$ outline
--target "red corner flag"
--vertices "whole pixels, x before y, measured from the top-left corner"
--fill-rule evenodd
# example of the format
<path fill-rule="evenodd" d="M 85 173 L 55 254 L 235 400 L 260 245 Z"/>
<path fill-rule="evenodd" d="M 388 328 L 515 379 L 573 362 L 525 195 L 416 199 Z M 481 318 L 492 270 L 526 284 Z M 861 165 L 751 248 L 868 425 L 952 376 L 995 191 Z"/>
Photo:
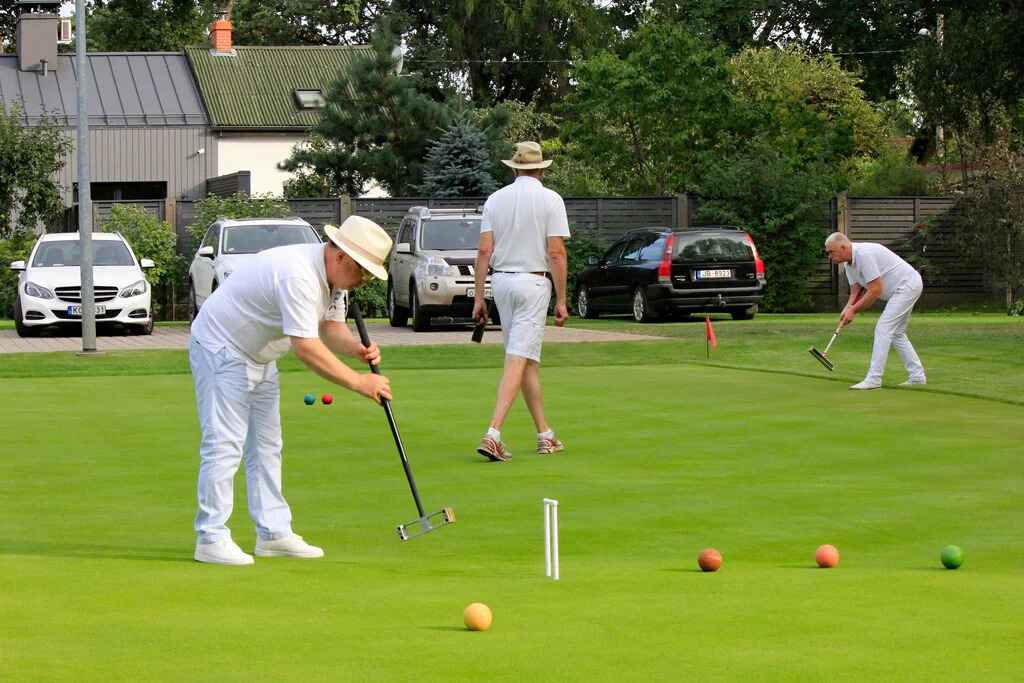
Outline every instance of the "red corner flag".
<path fill-rule="evenodd" d="M 708 357 L 710 357 L 710 348 L 717 348 L 717 339 L 709 317 L 705 316 L 706 345 Z"/>

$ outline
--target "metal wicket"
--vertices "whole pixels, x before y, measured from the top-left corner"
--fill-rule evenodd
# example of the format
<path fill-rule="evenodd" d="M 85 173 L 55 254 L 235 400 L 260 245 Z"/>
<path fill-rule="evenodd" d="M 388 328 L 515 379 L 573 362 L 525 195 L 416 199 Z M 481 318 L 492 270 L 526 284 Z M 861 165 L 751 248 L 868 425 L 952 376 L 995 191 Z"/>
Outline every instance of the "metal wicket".
<path fill-rule="evenodd" d="M 559 581 L 559 557 L 558 534 L 558 501 L 553 499 L 543 498 L 544 520 L 545 554 L 545 564 L 546 576 Z"/>

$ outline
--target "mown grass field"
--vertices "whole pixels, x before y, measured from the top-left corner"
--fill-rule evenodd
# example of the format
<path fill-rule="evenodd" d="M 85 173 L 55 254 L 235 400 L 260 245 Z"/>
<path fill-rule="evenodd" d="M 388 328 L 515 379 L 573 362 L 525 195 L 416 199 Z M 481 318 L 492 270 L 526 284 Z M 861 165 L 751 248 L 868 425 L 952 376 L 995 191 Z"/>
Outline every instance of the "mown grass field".
<path fill-rule="evenodd" d="M 702 323 L 647 324 L 638 330 L 665 340 L 616 344 L 563 344 L 546 348 L 544 378 L 549 414 L 568 450 L 554 457 L 532 455 L 533 432 L 524 408 L 517 405 L 503 433 L 515 456 L 510 464 L 488 464 L 473 452 L 490 410 L 502 357 L 494 346 L 385 349 L 385 366 L 396 391 L 395 411 L 427 506 L 456 508 L 457 525 L 402 544 L 392 528 L 416 514 L 380 407 L 337 391 L 334 406 L 304 407 L 301 395 L 330 389 L 289 358 L 281 363 L 286 489 L 298 532 L 327 550 L 323 561 L 263 560 L 242 569 L 200 565 L 191 560 L 198 430 L 185 354 L 175 351 L 121 353 L 83 360 L 66 353 L 0 356 L 5 439 L 0 463 L 1 537 L 0 680 L 111 681 L 452 681 L 1017 680 L 1024 664 L 1023 448 L 1021 323 L 999 317 L 917 316 L 910 331 L 929 372 L 929 388 L 853 393 L 845 388 L 865 371 L 871 326 L 865 319 L 836 343 L 836 376 L 825 377 L 805 348 L 827 342 L 833 315 L 716 322 L 720 346 L 706 362 Z M 561 582 L 544 579 L 541 497 L 561 500 Z M 474 600 L 489 604 L 496 617 L 491 631 L 472 634 L 461 627 L 462 608 Z M 251 550 L 253 538 L 240 477 L 232 526 L 236 541 Z M 708 545 L 720 549 L 726 562 L 716 575 L 697 572 L 696 555 Z M 814 568 L 814 549 L 824 542 L 838 546 L 843 558 L 833 571 Z M 949 542 L 963 546 L 967 560 L 959 571 L 941 569 L 938 551 Z M 894 354 L 888 381 L 904 379 Z M 586 325 L 629 327 L 620 320 Z"/>

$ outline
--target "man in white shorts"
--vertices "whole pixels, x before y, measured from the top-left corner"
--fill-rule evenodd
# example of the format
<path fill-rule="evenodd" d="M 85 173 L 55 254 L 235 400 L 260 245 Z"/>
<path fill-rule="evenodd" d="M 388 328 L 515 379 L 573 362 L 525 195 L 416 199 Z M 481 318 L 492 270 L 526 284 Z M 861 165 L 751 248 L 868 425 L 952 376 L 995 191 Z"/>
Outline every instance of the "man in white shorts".
<path fill-rule="evenodd" d="M 880 388 L 890 346 L 894 346 L 899 354 L 908 373 L 908 378 L 901 386 L 926 385 L 925 370 L 906 332 L 913 308 L 922 293 L 923 287 L 921 276 L 911 265 L 883 245 L 864 242 L 852 243 L 846 235 L 836 232 L 827 237 L 825 248 L 833 263 L 842 264 L 850 286 L 850 296 L 841 314 L 840 325 L 845 326 L 852 322 L 857 313 L 870 308 L 878 298 L 887 302 L 876 325 L 870 368 L 864 380 L 850 387 L 855 390 L 868 390 Z"/>
<path fill-rule="evenodd" d="M 391 239 L 376 223 L 353 215 L 341 227 L 325 226 L 328 243 L 285 246 L 266 250 L 231 275 L 202 306 L 191 328 L 190 355 L 201 433 L 195 561 L 232 565 L 252 564 L 255 560 L 233 541 L 227 523 L 233 508 L 233 478 L 244 459 L 249 513 L 256 527 L 255 556 L 323 557 L 323 549 L 310 545 L 293 532 L 291 511 L 283 496 L 281 472 L 282 452 L 279 381 L 275 360 L 291 349 L 300 360 L 321 377 L 377 401 L 392 397 L 387 377 L 355 372 L 333 354 L 345 354 L 366 362 L 379 363 L 380 354 L 375 344 L 364 348 L 345 325 L 345 292 L 374 278 L 387 279 L 383 264 L 391 248 Z"/>
<path fill-rule="evenodd" d="M 520 389 L 537 429 L 537 454 L 548 454 L 563 450 L 564 446 L 547 423 L 544 414 L 539 368 L 547 311 L 551 296 L 551 283 L 546 274 L 551 273 L 556 296 L 555 325 L 563 326 L 568 317 L 566 298 L 567 259 L 564 240 L 570 236 L 564 201 L 557 193 L 544 187 L 541 181 L 544 171 L 552 162 L 543 160 L 541 148 L 536 142 L 517 143 L 513 158 L 502 162 L 515 170 L 515 181 L 491 195 L 484 205 L 475 275 L 476 286 L 473 316 L 478 322 L 487 320 L 487 312 L 484 297 L 484 283 L 489 268 L 493 269 L 492 290 L 501 323 L 506 356 L 493 418 L 477 450 L 490 461 L 508 461 L 512 455 L 502 442 L 500 430 Z"/>

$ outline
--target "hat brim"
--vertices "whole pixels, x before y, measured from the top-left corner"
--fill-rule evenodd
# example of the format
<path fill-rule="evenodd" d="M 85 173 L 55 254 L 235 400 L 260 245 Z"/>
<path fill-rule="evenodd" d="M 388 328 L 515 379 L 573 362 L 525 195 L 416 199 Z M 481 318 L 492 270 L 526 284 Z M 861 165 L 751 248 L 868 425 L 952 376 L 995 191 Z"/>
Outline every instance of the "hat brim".
<path fill-rule="evenodd" d="M 503 164 L 514 169 L 524 170 L 547 169 L 551 164 L 553 160 L 545 160 L 540 162 L 530 163 L 519 163 L 509 160 L 501 160 Z"/>
<path fill-rule="evenodd" d="M 332 244 L 343 251 L 351 257 L 371 274 L 378 279 L 387 281 L 388 277 L 387 269 L 380 264 L 376 263 L 365 254 L 360 252 L 357 246 L 347 242 L 338 227 L 328 225 L 323 227 L 326 235 Z"/>

